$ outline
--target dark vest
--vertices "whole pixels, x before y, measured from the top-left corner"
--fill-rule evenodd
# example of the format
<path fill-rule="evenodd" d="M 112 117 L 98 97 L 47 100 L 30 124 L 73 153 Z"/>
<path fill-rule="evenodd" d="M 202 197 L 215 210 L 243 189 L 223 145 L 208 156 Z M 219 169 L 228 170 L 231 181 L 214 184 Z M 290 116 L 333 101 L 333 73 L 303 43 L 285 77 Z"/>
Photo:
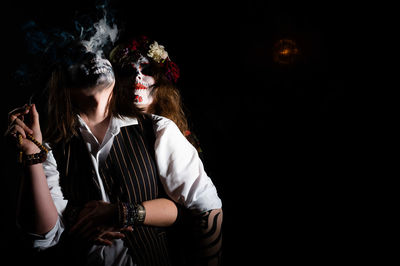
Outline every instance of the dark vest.
<path fill-rule="evenodd" d="M 107 194 L 112 204 L 118 201 L 137 203 L 166 196 L 160 183 L 158 173 L 154 159 L 154 139 L 153 122 L 150 118 L 139 119 L 139 125 L 122 127 L 120 132 L 114 139 L 112 147 L 106 160 L 99 170 Z M 64 196 L 68 201 L 67 209 L 74 207 L 80 207 L 89 201 L 101 199 L 100 189 L 91 160 L 83 139 L 79 137 L 75 137 L 66 144 L 52 149 L 57 162 L 60 175 L 60 184 Z M 133 232 L 127 234 L 124 240 L 125 244 L 128 248 L 133 259 L 138 265 L 170 265 L 170 261 L 165 230 L 161 228 L 149 226 L 136 226 Z"/>

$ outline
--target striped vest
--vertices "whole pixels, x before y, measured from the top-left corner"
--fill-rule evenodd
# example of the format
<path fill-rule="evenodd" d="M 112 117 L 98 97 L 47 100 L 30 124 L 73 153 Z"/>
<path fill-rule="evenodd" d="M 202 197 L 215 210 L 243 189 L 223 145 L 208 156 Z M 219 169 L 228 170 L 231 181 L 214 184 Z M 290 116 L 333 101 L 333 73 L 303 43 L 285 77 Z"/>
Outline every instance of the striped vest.
<path fill-rule="evenodd" d="M 166 196 L 161 185 L 154 160 L 154 136 L 152 120 L 147 118 L 142 120 L 138 118 L 139 124 L 120 128 L 120 132 L 114 139 L 112 147 L 104 165 L 100 167 L 99 171 L 107 194 L 112 204 L 118 201 L 136 203 Z M 101 199 L 100 189 L 87 148 L 81 137 L 74 137 L 67 145 L 53 149 L 60 174 L 60 184 L 64 196 L 68 201 L 68 205 L 77 207 L 82 206 L 89 201 Z M 129 249 L 133 261 L 139 265 L 170 265 L 170 258 L 168 249 L 165 229 L 151 226 L 136 226 L 133 231 L 127 234 L 124 240 L 125 244 Z"/>

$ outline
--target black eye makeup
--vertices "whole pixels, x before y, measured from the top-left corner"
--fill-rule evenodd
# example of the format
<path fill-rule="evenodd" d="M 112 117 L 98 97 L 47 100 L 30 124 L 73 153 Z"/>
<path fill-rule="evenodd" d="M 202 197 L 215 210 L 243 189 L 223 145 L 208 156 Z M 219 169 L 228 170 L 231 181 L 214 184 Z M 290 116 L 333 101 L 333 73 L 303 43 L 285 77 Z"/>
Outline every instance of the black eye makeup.
<path fill-rule="evenodd" d="M 149 63 L 144 63 L 146 64 L 142 64 L 140 65 L 142 74 L 149 76 L 153 76 L 153 73 L 152 68 Z"/>

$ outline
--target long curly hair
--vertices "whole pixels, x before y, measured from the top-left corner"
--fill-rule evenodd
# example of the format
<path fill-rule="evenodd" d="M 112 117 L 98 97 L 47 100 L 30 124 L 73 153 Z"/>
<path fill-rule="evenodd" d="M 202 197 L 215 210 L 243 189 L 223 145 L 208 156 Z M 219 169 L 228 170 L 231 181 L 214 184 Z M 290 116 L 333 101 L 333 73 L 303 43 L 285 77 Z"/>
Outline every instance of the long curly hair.
<path fill-rule="evenodd" d="M 150 67 L 153 73 L 153 78 L 155 79 L 155 83 L 152 96 L 153 96 L 153 100 L 148 108 L 148 112 L 154 114 L 169 118 L 171 120 L 175 123 L 183 134 L 186 135 L 189 130 L 189 127 L 180 92 L 176 85 L 171 82 L 164 74 L 162 70 L 153 62 Z"/>

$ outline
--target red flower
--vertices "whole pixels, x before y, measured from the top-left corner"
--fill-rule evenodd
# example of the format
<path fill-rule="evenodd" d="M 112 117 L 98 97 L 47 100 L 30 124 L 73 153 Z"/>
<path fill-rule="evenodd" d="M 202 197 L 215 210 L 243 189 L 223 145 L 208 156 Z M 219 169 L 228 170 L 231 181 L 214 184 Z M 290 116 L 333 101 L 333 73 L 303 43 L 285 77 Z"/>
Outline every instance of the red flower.
<path fill-rule="evenodd" d="M 142 35 L 137 38 L 131 40 L 126 44 L 123 47 L 116 56 L 121 64 L 132 64 L 132 60 L 134 60 L 136 55 L 140 54 L 146 57 L 149 50 L 149 46 L 151 42 L 147 36 Z M 166 77 L 172 82 L 176 83 L 180 75 L 180 70 L 178 66 L 167 57 L 164 61 L 159 63 L 163 69 Z M 138 97 L 135 101 L 139 101 Z"/>
<path fill-rule="evenodd" d="M 173 62 L 169 60 L 165 60 L 167 61 L 164 64 L 164 68 L 166 69 L 166 73 L 165 74 L 167 78 L 171 81 L 175 82 L 176 83 L 180 75 L 180 71 L 178 65 Z"/>
<path fill-rule="evenodd" d="M 130 45 L 129 47 L 131 51 L 136 51 L 138 49 L 139 45 L 138 41 L 137 40 L 133 40 Z"/>
<path fill-rule="evenodd" d="M 143 50 L 143 51 L 148 49 L 148 43 L 149 41 L 147 36 L 141 36 L 139 37 L 130 41 L 132 42 L 128 45 L 130 50 L 134 52 L 139 50 L 139 51 Z"/>

